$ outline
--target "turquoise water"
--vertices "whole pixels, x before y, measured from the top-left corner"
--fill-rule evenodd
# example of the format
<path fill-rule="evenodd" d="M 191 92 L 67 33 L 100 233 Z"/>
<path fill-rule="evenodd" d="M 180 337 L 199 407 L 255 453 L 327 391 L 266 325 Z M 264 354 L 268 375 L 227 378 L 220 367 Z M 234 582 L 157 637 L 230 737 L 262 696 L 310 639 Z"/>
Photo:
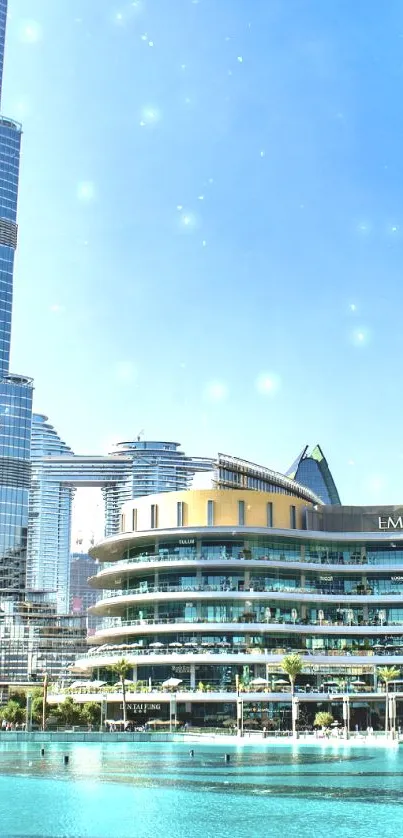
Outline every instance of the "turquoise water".
<path fill-rule="evenodd" d="M 398 838 L 403 814 L 403 749 L 349 749 L 342 746 L 265 746 L 242 748 L 221 745 L 148 743 L 109 744 L 46 744 L 44 757 L 37 743 L 18 744 L 3 742 L 0 747 L 0 838 L 201 838 L 332 838 Z M 229 764 L 223 760 L 226 752 L 232 755 Z M 69 753 L 69 764 L 64 766 L 63 755 Z M 194 759 L 189 756 L 190 747 L 194 748 Z"/>

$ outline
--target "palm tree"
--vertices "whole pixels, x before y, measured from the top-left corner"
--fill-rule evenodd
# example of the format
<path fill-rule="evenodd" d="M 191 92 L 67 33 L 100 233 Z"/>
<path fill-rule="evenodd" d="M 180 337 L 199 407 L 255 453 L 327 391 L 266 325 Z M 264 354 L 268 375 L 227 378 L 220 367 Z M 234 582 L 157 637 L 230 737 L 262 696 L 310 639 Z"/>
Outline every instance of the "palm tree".
<path fill-rule="evenodd" d="M 132 665 L 126 660 L 123 658 L 115 663 L 112 667 L 112 671 L 120 678 L 122 686 L 122 696 L 123 718 L 123 723 L 124 729 L 126 728 L 127 720 L 126 692 L 125 683 L 126 678 L 128 674 L 132 669 Z"/>
<path fill-rule="evenodd" d="M 295 652 L 284 657 L 281 663 L 281 666 L 283 670 L 289 677 L 291 688 L 291 698 L 292 720 L 292 735 L 296 737 L 296 710 L 294 698 L 295 690 L 295 682 L 296 678 L 301 672 L 303 668 L 303 662 L 300 655 Z"/>
<path fill-rule="evenodd" d="M 385 733 L 387 736 L 389 729 L 389 682 L 394 680 L 400 675 L 400 671 L 397 667 L 392 666 L 388 667 L 381 667 L 377 669 L 378 675 L 385 684 L 385 699 L 386 703 L 385 710 Z"/>

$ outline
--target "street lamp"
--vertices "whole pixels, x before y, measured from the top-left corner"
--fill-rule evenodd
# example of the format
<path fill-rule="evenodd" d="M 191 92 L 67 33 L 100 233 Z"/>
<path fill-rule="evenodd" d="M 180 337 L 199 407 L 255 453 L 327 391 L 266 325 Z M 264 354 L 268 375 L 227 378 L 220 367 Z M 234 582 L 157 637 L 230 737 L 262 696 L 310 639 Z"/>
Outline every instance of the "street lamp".
<path fill-rule="evenodd" d="M 239 690 L 239 676 L 237 673 L 236 678 L 236 690 L 237 696 L 236 700 L 237 718 L 237 734 L 241 737 L 243 737 L 244 719 L 244 703 L 242 699 L 240 699 Z"/>
<path fill-rule="evenodd" d="M 42 730 L 45 731 L 46 729 L 46 706 L 47 702 L 48 680 L 48 675 L 45 671 L 43 682 L 43 690 L 42 713 Z"/>
<path fill-rule="evenodd" d="M 345 734 L 345 738 L 349 740 L 350 730 L 350 701 L 349 696 L 345 695 L 343 698 L 343 717 Z"/>

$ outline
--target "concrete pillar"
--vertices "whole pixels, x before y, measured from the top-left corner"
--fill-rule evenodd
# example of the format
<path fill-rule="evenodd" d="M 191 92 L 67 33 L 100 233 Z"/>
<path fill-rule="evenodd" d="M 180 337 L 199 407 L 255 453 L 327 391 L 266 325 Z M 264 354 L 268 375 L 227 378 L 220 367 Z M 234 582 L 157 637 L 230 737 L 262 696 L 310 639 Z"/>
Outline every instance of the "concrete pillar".
<path fill-rule="evenodd" d="M 137 665 L 136 663 L 133 667 L 132 678 L 134 682 L 137 682 Z"/>
<path fill-rule="evenodd" d="M 190 664 L 190 685 L 191 689 L 195 689 L 196 685 L 196 667 L 194 663 Z"/>

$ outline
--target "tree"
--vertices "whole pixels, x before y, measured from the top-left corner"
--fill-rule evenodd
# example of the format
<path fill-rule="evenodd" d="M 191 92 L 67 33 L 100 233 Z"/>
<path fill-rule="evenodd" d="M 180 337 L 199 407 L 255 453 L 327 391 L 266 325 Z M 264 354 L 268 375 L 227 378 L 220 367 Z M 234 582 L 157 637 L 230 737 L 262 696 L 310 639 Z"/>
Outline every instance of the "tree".
<path fill-rule="evenodd" d="M 23 722 L 25 718 L 25 711 L 20 705 L 18 701 L 10 699 L 7 703 L 2 709 L 1 714 L 4 719 L 8 722 L 15 724 L 19 724 Z"/>
<path fill-rule="evenodd" d="M 294 653 L 285 656 L 281 662 L 281 666 L 283 670 L 289 677 L 291 688 L 291 698 L 292 720 L 292 735 L 296 737 L 296 719 L 295 692 L 295 682 L 296 678 L 301 672 L 303 668 L 303 662 L 301 657 L 298 653 Z"/>
<path fill-rule="evenodd" d="M 41 687 L 37 687 L 31 690 L 32 704 L 32 720 L 41 725 L 43 716 L 43 690 Z M 50 709 L 48 704 L 46 709 Z"/>
<path fill-rule="evenodd" d="M 123 717 L 123 721 L 124 729 L 126 728 L 127 720 L 127 713 L 126 694 L 125 681 L 128 674 L 132 669 L 132 665 L 126 660 L 123 658 L 112 666 L 112 670 L 120 679 L 122 686 L 122 697 Z"/>
<path fill-rule="evenodd" d="M 392 666 L 390 667 L 381 667 L 377 669 L 378 675 L 385 684 L 385 734 L 387 735 L 389 731 L 389 682 L 394 680 L 399 677 L 400 671 L 397 667 Z"/>
<path fill-rule="evenodd" d="M 101 708 L 99 703 L 95 702 L 87 702 L 82 706 L 81 713 L 83 720 L 87 722 L 91 726 L 99 724 L 100 720 L 101 712 Z"/>
<path fill-rule="evenodd" d="M 54 714 L 59 722 L 63 725 L 66 726 L 77 724 L 81 721 L 79 708 L 71 697 L 67 696 L 63 702 L 58 704 Z"/>
<path fill-rule="evenodd" d="M 323 729 L 329 728 L 333 722 L 333 716 L 330 712 L 324 711 L 320 711 L 315 714 L 314 725 L 316 727 L 320 727 Z"/>
<path fill-rule="evenodd" d="M 26 694 L 24 691 L 18 690 L 14 690 L 13 688 L 13 690 L 9 692 L 9 699 L 14 701 L 17 702 L 20 707 L 24 709 L 26 708 Z"/>

